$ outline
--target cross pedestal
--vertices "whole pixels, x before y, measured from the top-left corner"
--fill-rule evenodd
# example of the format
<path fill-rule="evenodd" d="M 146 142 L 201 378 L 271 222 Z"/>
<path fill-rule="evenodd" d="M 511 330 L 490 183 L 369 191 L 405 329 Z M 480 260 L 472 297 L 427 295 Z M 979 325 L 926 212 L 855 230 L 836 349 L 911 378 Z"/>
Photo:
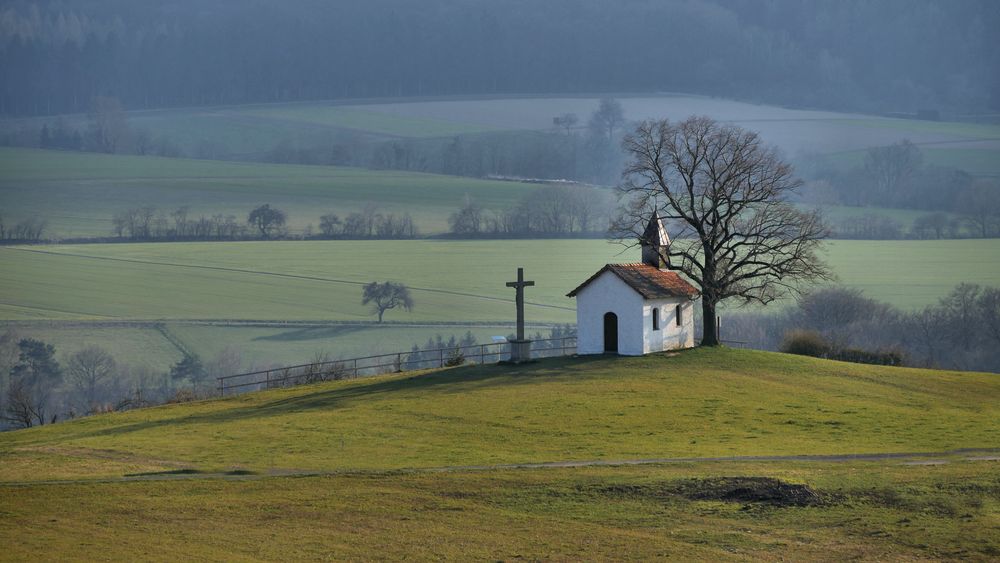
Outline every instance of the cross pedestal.
<path fill-rule="evenodd" d="M 517 363 L 529 361 L 531 357 L 530 350 L 531 341 L 526 339 L 524 333 L 524 288 L 530 286 L 534 286 L 534 281 L 524 281 L 523 268 L 518 268 L 517 273 L 517 281 L 511 282 L 507 282 L 505 286 L 515 288 L 516 292 L 516 308 L 517 312 L 516 321 L 516 339 L 510 342 L 511 362 Z"/>

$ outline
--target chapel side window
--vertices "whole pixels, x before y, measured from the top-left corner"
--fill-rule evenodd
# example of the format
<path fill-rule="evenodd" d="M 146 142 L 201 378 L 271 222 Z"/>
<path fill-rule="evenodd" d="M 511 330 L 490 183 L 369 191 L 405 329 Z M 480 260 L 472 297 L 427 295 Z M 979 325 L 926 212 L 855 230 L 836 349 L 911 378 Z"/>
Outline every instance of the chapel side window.
<path fill-rule="evenodd" d="M 652 329 L 655 331 L 660 329 L 659 314 L 659 308 L 653 308 L 652 313 Z"/>
<path fill-rule="evenodd" d="M 683 321 L 682 318 L 682 307 L 681 305 L 677 305 L 675 309 L 675 313 L 676 323 L 677 326 L 682 326 Z"/>

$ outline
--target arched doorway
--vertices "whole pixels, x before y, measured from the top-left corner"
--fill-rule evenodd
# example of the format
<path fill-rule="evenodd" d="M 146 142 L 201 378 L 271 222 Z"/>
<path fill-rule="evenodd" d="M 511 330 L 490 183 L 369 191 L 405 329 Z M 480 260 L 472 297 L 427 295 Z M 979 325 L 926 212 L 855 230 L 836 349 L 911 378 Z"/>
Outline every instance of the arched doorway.
<path fill-rule="evenodd" d="M 616 314 L 612 312 L 609 312 L 604 315 L 604 353 L 618 353 L 618 319 Z"/>

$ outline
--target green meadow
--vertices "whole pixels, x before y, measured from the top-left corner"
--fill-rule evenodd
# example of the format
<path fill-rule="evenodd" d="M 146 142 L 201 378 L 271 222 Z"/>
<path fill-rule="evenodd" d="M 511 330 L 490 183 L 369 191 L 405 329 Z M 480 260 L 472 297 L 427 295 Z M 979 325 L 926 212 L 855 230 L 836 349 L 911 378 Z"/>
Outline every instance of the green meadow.
<path fill-rule="evenodd" d="M 470 241 L 436 240 L 98 244 L 0 248 L 0 281 L 4 288 L 0 319 L 115 319 L 372 320 L 366 308 L 360 304 L 361 285 L 376 280 L 395 280 L 410 286 L 418 305 L 411 313 L 390 312 L 387 321 L 496 321 L 509 319 L 513 295 L 503 284 L 521 266 L 538 284 L 527 293 L 529 318 L 536 322 L 566 322 L 574 318 L 574 302 L 565 295 L 605 263 L 637 261 L 639 250 L 600 240 L 548 240 Z M 840 284 L 862 289 L 869 296 L 912 310 L 933 303 L 960 282 L 1000 285 L 999 247 L 996 239 L 924 241 L 829 241 L 825 255 Z"/>
<path fill-rule="evenodd" d="M 448 231 L 447 219 L 468 195 L 489 208 L 505 209 L 538 186 L 526 184 L 407 172 L 375 171 L 341 167 L 248 163 L 97 154 L 0 147 L 0 199 L 4 218 L 9 221 L 32 216 L 47 220 L 47 237 L 111 236 L 113 213 L 134 207 L 153 206 L 167 213 L 184 205 L 191 207 L 191 215 L 233 214 L 242 222 L 251 209 L 266 202 L 287 211 L 292 232 L 301 232 L 308 224 L 318 228 L 320 216 L 332 212 L 342 217 L 371 203 L 377 205 L 381 213 L 410 213 L 423 234 Z"/>
<path fill-rule="evenodd" d="M 511 332 L 513 293 L 505 286 L 519 266 L 538 284 L 528 290 L 526 310 L 529 324 L 575 323 L 575 303 L 564 295 L 606 263 L 638 261 L 638 251 L 600 240 L 453 241 L 449 240 L 163 243 L 0 247 L 0 319 L 20 333 L 53 343 L 61 353 L 71 353 L 92 344 L 111 349 L 120 361 L 162 371 L 183 356 L 176 343 L 208 360 L 228 348 L 241 352 L 246 367 L 305 362 L 320 352 L 345 358 L 403 351 L 436 335 L 460 337 L 470 330 L 480 343 Z M 934 241 L 832 241 L 827 244 L 827 259 L 842 284 L 862 289 L 867 295 L 907 309 L 916 309 L 934 303 L 960 282 L 1000 286 L 1000 263 L 996 239 Z M 395 280 L 409 285 L 417 305 L 412 312 L 390 311 L 381 327 L 361 301 L 361 285 L 374 280 Z M 279 326 L 274 321 L 307 321 L 321 326 Z M 159 323 L 173 335 L 171 341 L 149 323 Z M 272 321 L 261 326 L 247 326 L 254 321 Z M 118 321 L 132 321 L 139 325 L 114 325 Z M 545 326 L 530 329 L 547 335 Z"/>
<path fill-rule="evenodd" d="M 5 456 L 0 481 L 27 481 L 120 476 L 124 473 L 185 468 L 214 473 L 237 468 L 256 472 L 373 470 L 563 461 L 735 456 L 916 452 L 993 447 L 1000 437 L 1000 381 L 994 374 L 874 367 L 757 351 L 697 349 L 680 353 L 636 358 L 592 357 L 550 359 L 523 366 L 486 365 L 322 384 L 99 416 L 0 435 L 0 451 Z"/>
<path fill-rule="evenodd" d="M 236 115 L 292 121 L 297 123 L 330 126 L 380 135 L 406 137 L 434 137 L 493 131 L 494 127 L 445 119 L 389 114 L 378 111 L 379 105 L 349 107 L 314 104 L 295 104 L 237 109 L 232 112 Z"/>
<path fill-rule="evenodd" d="M 1000 438 L 1000 382 L 995 375 L 867 366 L 755 351 L 700 349 L 635 358 L 600 357 L 551 359 L 520 366 L 465 366 L 446 370 L 336 382 L 90 417 L 60 424 L 0 434 L 0 537 L 15 560 L 43 548 L 54 557 L 154 559 L 161 554 L 206 559 L 338 558 L 647 559 L 673 556 L 696 560 L 989 559 L 1000 555 L 1000 490 L 994 453 L 955 452 L 958 448 L 992 448 Z M 624 460 L 734 456 L 903 453 L 954 452 L 868 460 L 710 460 L 628 466 L 614 464 Z M 494 465 L 557 461 L 605 461 L 611 465 L 591 467 L 505 468 Z"/>
<path fill-rule="evenodd" d="M 902 466 L 898 462 L 823 464 L 746 462 L 488 472 L 407 473 L 228 480 L 219 479 L 14 486 L 0 486 L 8 505 L 0 515 L 0 537 L 11 560 L 29 559 L 40 551 L 68 558 L 130 560 L 170 558 L 222 560 L 354 559 L 481 560 L 649 560 L 669 558 L 692 561 L 994 560 L 998 553 L 998 483 L 990 461 L 965 461 L 960 458 L 945 466 Z M 817 506 L 775 507 L 765 504 L 688 498 L 673 491 L 696 484 L 717 482 L 735 476 L 777 480 L 807 486 L 827 501 Z"/>
<path fill-rule="evenodd" d="M 920 147 L 924 162 L 934 165 L 957 168 L 966 172 L 973 176 L 987 176 L 991 177 L 1000 176 L 1000 150 L 985 148 L 932 148 Z M 832 162 L 846 167 L 863 165 L 866 152 L 862 150 L 853 150 L 844 152 L 832 153 L 825 156 Z M 868 211 L 881 212 L 881 209 L 872 209 Z"/>

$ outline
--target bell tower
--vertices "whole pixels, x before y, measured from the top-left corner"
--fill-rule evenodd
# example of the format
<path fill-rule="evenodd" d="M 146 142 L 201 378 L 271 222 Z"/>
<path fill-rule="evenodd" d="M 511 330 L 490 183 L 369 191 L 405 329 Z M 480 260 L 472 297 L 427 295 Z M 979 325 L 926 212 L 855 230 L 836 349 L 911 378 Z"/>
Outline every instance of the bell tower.
<path fill-rule="evenodd" d="M 642 263 L 650 265 L 659 269 L 668 269 L 668 264 L 666 258 L 666 254 L 670 244 L 670 240 L 660 219 L 657 212 L 655 210 L 640 239 L 640 243 L 642 251 Z"/>

